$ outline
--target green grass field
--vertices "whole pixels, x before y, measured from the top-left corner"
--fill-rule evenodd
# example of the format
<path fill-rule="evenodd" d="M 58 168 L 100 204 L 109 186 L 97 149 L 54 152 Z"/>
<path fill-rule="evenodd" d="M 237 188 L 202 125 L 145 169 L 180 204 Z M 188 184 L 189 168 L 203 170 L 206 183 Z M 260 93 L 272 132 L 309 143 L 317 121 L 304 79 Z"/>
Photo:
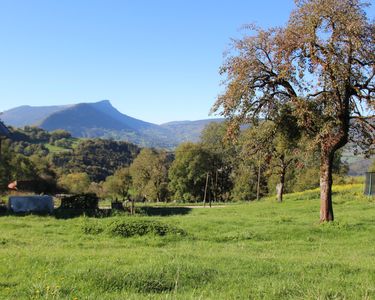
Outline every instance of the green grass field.
<path fill-rule="evenodd" d="M 53 145 L 49 143 L 45 144 L 45 146 L 49 151 L 51 153 L 58 153 L 68 151 L 72 151 L 73 148 L 74 150 L 82 139 L 74 138 L 70 138 L 70 140 L 72 143 L 71 149 L 66 148 Z"/>
<path fill-rule="evenodd" d="M 169 216 L 121 216 L 99 219 L 91 219 L 82 217 L 71 219 L 56 219 L 52 217 L 28 216 L 24 217 L 8 216 L 0 217 L 0 299 L 375 299 L 375 200 L 362 196 L 362 185 L 335 186 L 334 193 L 334 206 L 336 221 L 330 224 L 319 225 L 319 203 L 317 190 L 287 195 L 284 203 L 279 204 L 272 198 L 257 202 L 209 208 L 171 209 Z M 125 219 L 146 220 L 156 220 L 185 230 L 188 235 L 170 234 L 159 236 L 150 234 L 126 238 L 114 235 L 107 231 L 95 234 L 84 233 L 83 228 L 89 224 L 104 228 L 114 221 L 120 222 Z M 167 211 L 169 207 L 163 207 L 150 213 L 155 214 Z"/>

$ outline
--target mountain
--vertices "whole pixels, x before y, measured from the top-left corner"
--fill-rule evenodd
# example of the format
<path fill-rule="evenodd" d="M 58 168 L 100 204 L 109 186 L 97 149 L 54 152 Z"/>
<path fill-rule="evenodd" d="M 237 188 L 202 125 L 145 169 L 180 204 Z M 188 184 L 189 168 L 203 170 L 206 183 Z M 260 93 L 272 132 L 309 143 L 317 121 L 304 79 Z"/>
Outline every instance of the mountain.
<path fill-rule="evenodd" d="M 222 119 L 203 120 L 193 121 L 179 121 L 158 125 L 140 120 L 129 116 L 122 113 L 112 106 L 109 100 L 105 100 L 94 103 L 83 103 L 61 106 L 45 106 L 41 107 L 21 106 L 4 112 L 1 117 L 5 124 L 15 127 L 33 126 L 37 126 L 49 131 L 60 129 L 68 130 L 74 137 L 99 138 L 103 138 L 128 141 L 144 147 L 175 148 L 180 142 L 191 141 L 197 141 L 204 127 L 211 122 L 221 122 Z"/>
<path fill-rule="evenodd" d="M 186 141 L 196 142 L 199 140 L 201 133 L 205 126 L 213 122 L 218 123 L 223 122 L 223 119 L 209 119 L 194 121 L 177 121 L 161 124 L 160 126 L 172 132 L 179 137 L 180 142 L 188 142 Z"/>
<path fill-rule="evenodd" d="M 75 136 L 86 136 L 85 132 L 90 132 L 92 133 L 90 137 L 101 137 L 100 130 L 115 131 L 120 131 L 139 132 L 144 129 L 155 128 L 159 126 L 142 121 L 128 116 L 121 113 L 112 106 L 108 100 L 104 100 L 96 103 L 81 103 L 56 112 L 48 116 L 40 123 L 40 127 L 49 131 L 52 131 L 58 129 L 65 129 L 71 132 Z"/>
<path fill-rule="evenodd" d="M 26 105 L 17 107 L 4 112 L 1 116 L 2 121 L 6 124 L 11 126 L 20 128 L 29 125 L 38 125 L 38 121 L 39 122 L 54 113 L 60 111 L 69 107 L 69 105 L 63 106 L 46 106 L 34 107 Z"/>

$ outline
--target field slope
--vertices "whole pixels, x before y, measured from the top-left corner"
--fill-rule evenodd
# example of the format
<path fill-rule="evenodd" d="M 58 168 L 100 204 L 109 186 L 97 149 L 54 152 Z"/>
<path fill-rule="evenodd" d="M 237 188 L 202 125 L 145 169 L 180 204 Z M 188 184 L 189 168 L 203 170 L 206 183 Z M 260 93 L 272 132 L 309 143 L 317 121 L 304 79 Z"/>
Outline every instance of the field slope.
<path fill-rule="evenodd" d="M 0 218 L 0 299 L 210 299 L 375 299 L 375 201 L 362 195 L 362 185 L 334 187 L 334 206 L 337 222 L 319 226 L 319 206 L 317 190 L 287 195 L 284 203 L 278 204 L 272 199 L 251 203 L 236 204 L 214 208 L 172 208 L 168 216 L 139 216 L 136 220 L 156 220 L 185 230 L 187 235 L 169 234 L 165 236 L 146 235 L 127 238 L 112 235 L 105 231 L 97 234 L 85 234 L 82 229 L 89 224 L 96 224 L 103 228 L 114 221 L 118 222 L 131 217 L 121 216 L 99 219 L 78 218 L 62 220 L 51 217 L 28 216 L 24 217 L 6 216 Z M 168 208 L 160 208 L 162 213 L 168 212 Z M 146 210 L 150 213 L 158 214 L 157 210 Z"/>

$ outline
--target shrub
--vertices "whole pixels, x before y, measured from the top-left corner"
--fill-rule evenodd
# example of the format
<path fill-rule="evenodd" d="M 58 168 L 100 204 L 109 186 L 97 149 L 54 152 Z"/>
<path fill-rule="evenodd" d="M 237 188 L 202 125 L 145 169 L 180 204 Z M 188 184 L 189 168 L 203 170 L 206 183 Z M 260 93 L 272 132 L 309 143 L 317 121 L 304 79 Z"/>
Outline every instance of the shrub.
<path fill-rule="evenodd" d="M 118 220 L 113 222 L 108 226 L 108 230 L 110 234 L 116 235 L 124 237 L 129 237 L 137 235 L 141 236 L 148 234 L 154 234 L 160 236 L 164 236 L 168 234 L 186 235 L 185 231 L 179 228 L 158 221 L 150 220 L 139 220 L 130 219 L 126 220 Z"/>
<path fill-rule="evenodd" d="M 163 236 L 171 234 L 183 236 L 187 234 L 183 229 L 167 224 L 155 220 L 151 220 L 133 219 L 131 218 L 126 220 L 122 219 L 115 220 L 109 223 L 103 223 L 103 221 L 85 221 L 82 226 L 82 229 L 85 234 L 98 234 L 104 232 L 104 231 L 111 235 L 124 237 L 141 236 L 148 234 L 153 234 L 159 236 Z"/>

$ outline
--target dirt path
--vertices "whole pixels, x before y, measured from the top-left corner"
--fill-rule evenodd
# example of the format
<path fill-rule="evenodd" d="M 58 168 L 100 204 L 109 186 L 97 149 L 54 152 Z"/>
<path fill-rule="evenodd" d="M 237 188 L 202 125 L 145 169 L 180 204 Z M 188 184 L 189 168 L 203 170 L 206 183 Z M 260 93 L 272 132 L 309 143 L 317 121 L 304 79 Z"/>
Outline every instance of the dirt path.
<path fill-rule="evenodd" d="M 177 207 L 192 208 L 190 209 L 194 208 L 224 208 L 228 206 L 222 205 L 214 205 L 210 207 L 211 206 L 208 205 L 204 206 L 174 206 Z"/>

